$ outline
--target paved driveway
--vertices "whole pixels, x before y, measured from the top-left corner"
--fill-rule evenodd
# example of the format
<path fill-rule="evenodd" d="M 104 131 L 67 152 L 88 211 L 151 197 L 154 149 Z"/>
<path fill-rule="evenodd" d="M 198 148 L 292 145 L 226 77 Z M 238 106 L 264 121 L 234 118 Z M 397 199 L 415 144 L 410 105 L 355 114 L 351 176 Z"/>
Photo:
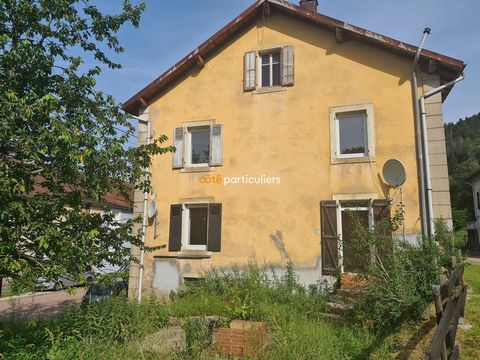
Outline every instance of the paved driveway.
<path fill-rule="evenodd" d="M 42 318 L 49 317 L 61 314 L 64 309 L 71 306 L 79 306 L 83 295 L 85 294 L 85 288 L 76 288 L 76 292 L 71 296 L 67 291 L 56 291 L 40 292 L 29 295 L 14 296 L 14 297 L 0 299 L 0 317 L 6 319 L 33 318 Z"/>

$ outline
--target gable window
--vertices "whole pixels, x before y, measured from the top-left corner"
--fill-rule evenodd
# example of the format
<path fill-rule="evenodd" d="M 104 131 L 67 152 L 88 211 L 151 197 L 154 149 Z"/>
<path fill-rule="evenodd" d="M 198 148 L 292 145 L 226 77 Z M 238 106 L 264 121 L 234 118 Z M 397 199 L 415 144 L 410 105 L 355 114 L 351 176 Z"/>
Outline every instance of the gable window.
<path fill-rule="evenodd" d="M 190 168 L 197 168 L 215 166 L 221 166 L 223 163 L 223 125 L 213 124 L 209 121 L 185 123 L 183 127 L 174 129 L 174 140 L 175 152 L 173 155 L 173 160 L 172 169 Z"/>
<path fill-rule="evenodd" d="M 193 203 L 191 204 L 179 204 L 171 205 L 170 214 L 169 247 L 169 252 L 176 251 L 187 250 L 220 251 L 221 233 L 221 222 L 222 204 L 214 203 Z"/>
<path fill-rule="evenodd" d="M 285 46 L 276 48 L 258 51 L 251 51 L 244 54 L 244 91 L 252 91 L 258 88 L 268 88 L 294 85 L 294 46 Z"/>
<path fill-rule="evenodd" d="M 261 64 L 261 80 L 260 82 L 262 87 L 281 86 L 281 73 L 280 52 L 272 52 L 274 53 L 260 54 Z"/>
<path fill-rule="evenodd" d="M 373 116 L 373 106 L 369 104 L 364 105 L 359 105 L 336 107 L 330 109 L 330 127 L 331 151 L 331 157 L 332 163 L 337 163 L 363 161 L 374 161 L 375 157 L 375 146 Z"/>

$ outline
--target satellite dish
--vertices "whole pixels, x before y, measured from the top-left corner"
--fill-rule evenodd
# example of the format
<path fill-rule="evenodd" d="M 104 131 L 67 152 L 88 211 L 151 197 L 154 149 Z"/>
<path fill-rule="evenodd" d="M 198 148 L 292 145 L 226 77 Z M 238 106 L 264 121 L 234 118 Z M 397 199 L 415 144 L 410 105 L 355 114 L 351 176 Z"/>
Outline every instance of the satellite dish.
<path fill-rule="evenodd" d="M 153 218 L 156 215 L 157 211 L 156 204 L 154 200 L 152 200 L 148 208 L 148 216 L 149 218 Z"/>
<path fill-rule="evenodd" d="M 396 159 L 391 159 L 386 161 L 383 167 L 383 176 L 386 182 L 391 186 L 395 188 L 402 185 L 406 179 L 406 171 L 404 166 L 402 162 Z"/>

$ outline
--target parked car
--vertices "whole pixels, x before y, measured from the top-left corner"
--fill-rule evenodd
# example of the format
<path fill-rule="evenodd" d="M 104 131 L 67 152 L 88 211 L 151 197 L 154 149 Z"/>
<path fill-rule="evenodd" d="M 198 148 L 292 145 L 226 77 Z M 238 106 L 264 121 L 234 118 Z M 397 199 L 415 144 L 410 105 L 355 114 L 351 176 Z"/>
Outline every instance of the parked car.
<path fill-rule="evenodd" d="M 57 291 L 71 287 L 82 285 L 83 281 L 79 281 L 72 276 L 67 274 L 68 275 L 60 276 L 55 280 L 50 280 L 44 277 L 38 278 L 35 285 L 35 291 L 52 290 Z M 85 283 L 90 284 L 94 282 L 97 273 L 90 268 L 88 272 L 87 270 L 83 275 L 83 279 Z"/>
<path fill-rule="evenodd" d="M 124 296 L 126 297 L 128 289 L 128 282 L 122 279 L 117 279 L 110 285 L 91 284 L 82 299 L 82 306 L 84 306 L 97 302 L 103 301 L 115 296 Z"/>

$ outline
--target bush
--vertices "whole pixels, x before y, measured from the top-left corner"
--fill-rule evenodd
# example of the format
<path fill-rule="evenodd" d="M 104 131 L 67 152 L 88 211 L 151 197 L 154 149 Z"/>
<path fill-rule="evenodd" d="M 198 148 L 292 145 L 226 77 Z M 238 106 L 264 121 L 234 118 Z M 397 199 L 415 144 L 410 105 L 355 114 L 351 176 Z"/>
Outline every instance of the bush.
<path fill-rule="evenodd" d="M 470 215 L 471 217 L 470 212 L 466 209 L 458 209 L 452 208 L 452 217 L 454 229 L 456 231 L 462 230 L 467 228 L 467 222 L 469 221 Z"/>
<path fill-rule="evenodd" d="M 419 317 L 432 301 L 432 285 L 438 283 L 440 274 L 451 267 L 451 257 L 456 255 L 452 234 L 443 220 L 437 220 L 435 224 L 435 235 L 433 239 L 425 237 L 419 239 L 418 243 L 414 245 L 382 234 L 386 234 L 397 229 L 397 223 L 401 220 L 401 216 L 396 216 L 393 220 L 380 226 L 381 230 L 373 231 L 357 226 L 354 232 L 354 241 L 358 254 L 363 257 L 362 263 L 366 265 L 362 277 L 366 284 L 361 290 L 359 300 L 355 306 L 356 319 L 374 330 L 377 334 L 386 332 L 396 327 L 406 319 Z M 386 227 L 390 231 L 383 231 Z"/>
<path fill-rule="evenodd" d="M 325 310 L 326 294 L 306 288 L 297 281 L 293 265 L 289 263 L 284 271 L 280 274 L 272 268 L 266 267 L 260 267 L 256 264 L 252 263 L 242 267 L 235 267 L 229 271 L 216 269 L 204 274 L 203 278 L 195 282 L 189 283 L 176 293 L 172 293 L 172 298 L 175 302 L 172 306 L 172 312 L 177 315 L 206 315 L 217 314 L 237 319 L 268 320 L 281 321 L 299 312 L 314 317 Z M 191 311 L 185 311 L 187 307 Z"/>
<path fill-rule="evenodd" d="M 14 359 L 87 359 L 102 358 L 101 354 L 107 351 L 119 351 L 125 343 L 164 326 L 168 321 L 168 308 L 156 301 L 151 300 L 141 305 L 119 298 L 113 298 L 109 300 L 93 304 L 84 309 L 71 309 L 59 318 L 48 320 L 24 322 L 5 322 L 0 324 L 0 333 L 2 340 L 0 344 L 0 352 L 5 358 Z"/>

